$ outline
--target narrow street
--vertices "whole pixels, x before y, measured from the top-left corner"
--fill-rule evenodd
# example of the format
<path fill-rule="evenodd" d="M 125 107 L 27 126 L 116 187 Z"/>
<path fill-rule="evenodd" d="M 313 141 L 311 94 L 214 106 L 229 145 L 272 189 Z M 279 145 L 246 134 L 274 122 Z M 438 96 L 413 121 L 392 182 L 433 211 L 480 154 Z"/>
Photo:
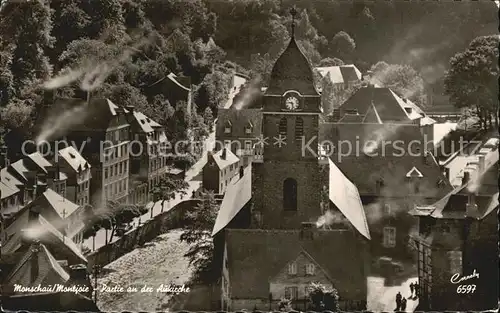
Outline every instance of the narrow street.
<path fill-rule="evenodd" d="M 367 310 L 377 312 L 393 312 L 397 306 L 395 300 L 398 292 L 407 299 L 407 303 L 406 312 L 413 312 L 418 304 L 418 299 L 410 299 L 410 283 L 418 281 L 418 277 L 412 277 L 404 281 L 401 285 L 389 286 L 385 286 L 385 278 L 372 276 L 368 278 L 368 293 Z"/>
<path fill-rule="evenodd" d="M 152 207 L 153 213 L 151 213 L 151 210 L 145 214 L 135 219 L 131 224 L 133 227 L 129 232 L 136 228 L 140 224 L 144 223 L 153 217 L 153 218 L 163 212 L 166 212 L 177 205 L 180 202 L 191 198 L 192 192 L 197 190 L 201 187 L 201 182 L 193 179 L 200 173 L 207 161 L 207 151 L 211 151 L 213 149 L 215 142 L 215 132 L 212 132 L 205 141 L 204 149 L 202 157 L 188 170 L 186 172 L 185 180 L 188 182 L 189 186 L 186 191 L 186 195 L 182 198 L 180 193 L 177 193 L 174 199 L 165 202 L 162 209 L 162 200 L 155 203 L 151 202 L 147 204 L 148 209 Z M 95 249 L 98 249 L 106 244 L 106 229 L 101 229 L 96 233 L 95 240 Z M 93 251 L 93 236 L 84 241 L 84 246 Z M 115 242 L 121 237 L 114 236 L 110 242 Z"/>

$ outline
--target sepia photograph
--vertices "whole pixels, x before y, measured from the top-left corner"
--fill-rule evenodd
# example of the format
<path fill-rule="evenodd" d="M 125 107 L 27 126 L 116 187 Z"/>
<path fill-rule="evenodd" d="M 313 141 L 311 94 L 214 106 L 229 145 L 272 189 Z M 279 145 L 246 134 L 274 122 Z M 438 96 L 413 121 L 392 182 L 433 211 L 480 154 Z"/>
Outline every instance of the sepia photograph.
<path fill-rule="evenodd" d="M 499 277 L 499 50 L 500 40 L 499 1 L 476 0 L 0 0 L 0 312 L 126 312 L 233 313 L 436 312 L 498 312 L 500 302 Z"/>

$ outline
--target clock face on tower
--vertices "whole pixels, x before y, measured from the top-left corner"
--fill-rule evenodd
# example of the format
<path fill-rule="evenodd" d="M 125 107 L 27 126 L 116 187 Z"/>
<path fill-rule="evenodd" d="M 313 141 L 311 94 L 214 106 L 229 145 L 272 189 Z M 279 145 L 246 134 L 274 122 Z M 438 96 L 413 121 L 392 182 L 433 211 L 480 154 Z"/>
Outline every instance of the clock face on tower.
<path fill-rule="evenodd" d="M 291 96 L 287 98 L 285 102 L 286 108 L 289 110 L 294 110 L 298 109 L 299 105 L 299 101 L 296 97 L 292 96 Z"/>

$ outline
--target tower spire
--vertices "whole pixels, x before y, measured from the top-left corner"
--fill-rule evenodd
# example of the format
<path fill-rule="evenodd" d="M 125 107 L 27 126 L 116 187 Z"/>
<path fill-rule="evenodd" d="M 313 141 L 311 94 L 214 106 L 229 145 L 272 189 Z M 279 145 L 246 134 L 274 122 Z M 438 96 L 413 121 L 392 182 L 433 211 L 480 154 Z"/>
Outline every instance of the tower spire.
<path fill-rule="evenodd" d="M 294 38 L 295 23 L 295 19 L 297 12 L 296 8 L 295 7 L 295 6 L 291 8 L 290 13 L 292 16 L 292 20 L 291 33 L 291 37 Z"/>

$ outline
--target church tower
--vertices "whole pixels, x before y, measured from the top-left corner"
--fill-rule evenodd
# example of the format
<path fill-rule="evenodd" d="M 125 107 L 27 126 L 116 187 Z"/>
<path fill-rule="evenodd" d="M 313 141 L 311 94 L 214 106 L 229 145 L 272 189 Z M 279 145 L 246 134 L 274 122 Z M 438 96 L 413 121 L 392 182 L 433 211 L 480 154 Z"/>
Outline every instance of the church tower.
<path fill-rule="evenodd" d="M 295 16 L 297 12 L 293 8 L 291 12 L 293 18 L 291 39 L 287 47 L 275 63 L 271 73 L 269 84 L 263 96 L 262 105 L 262 130 L 263 138 L 267 138 L 263 151 L 263 159 L 261 164 L 254 164 L 254 215 L 258 215 L 259 227 L 266 229 L 295 229 L 300 228 L 302 222 L 315 222 L 321 214 L 321 191 L 325 182 L 318 159 L 318 133 L 321 98 L 314 84 L 312 67 L 297 43 L 294 36 Z"/>

